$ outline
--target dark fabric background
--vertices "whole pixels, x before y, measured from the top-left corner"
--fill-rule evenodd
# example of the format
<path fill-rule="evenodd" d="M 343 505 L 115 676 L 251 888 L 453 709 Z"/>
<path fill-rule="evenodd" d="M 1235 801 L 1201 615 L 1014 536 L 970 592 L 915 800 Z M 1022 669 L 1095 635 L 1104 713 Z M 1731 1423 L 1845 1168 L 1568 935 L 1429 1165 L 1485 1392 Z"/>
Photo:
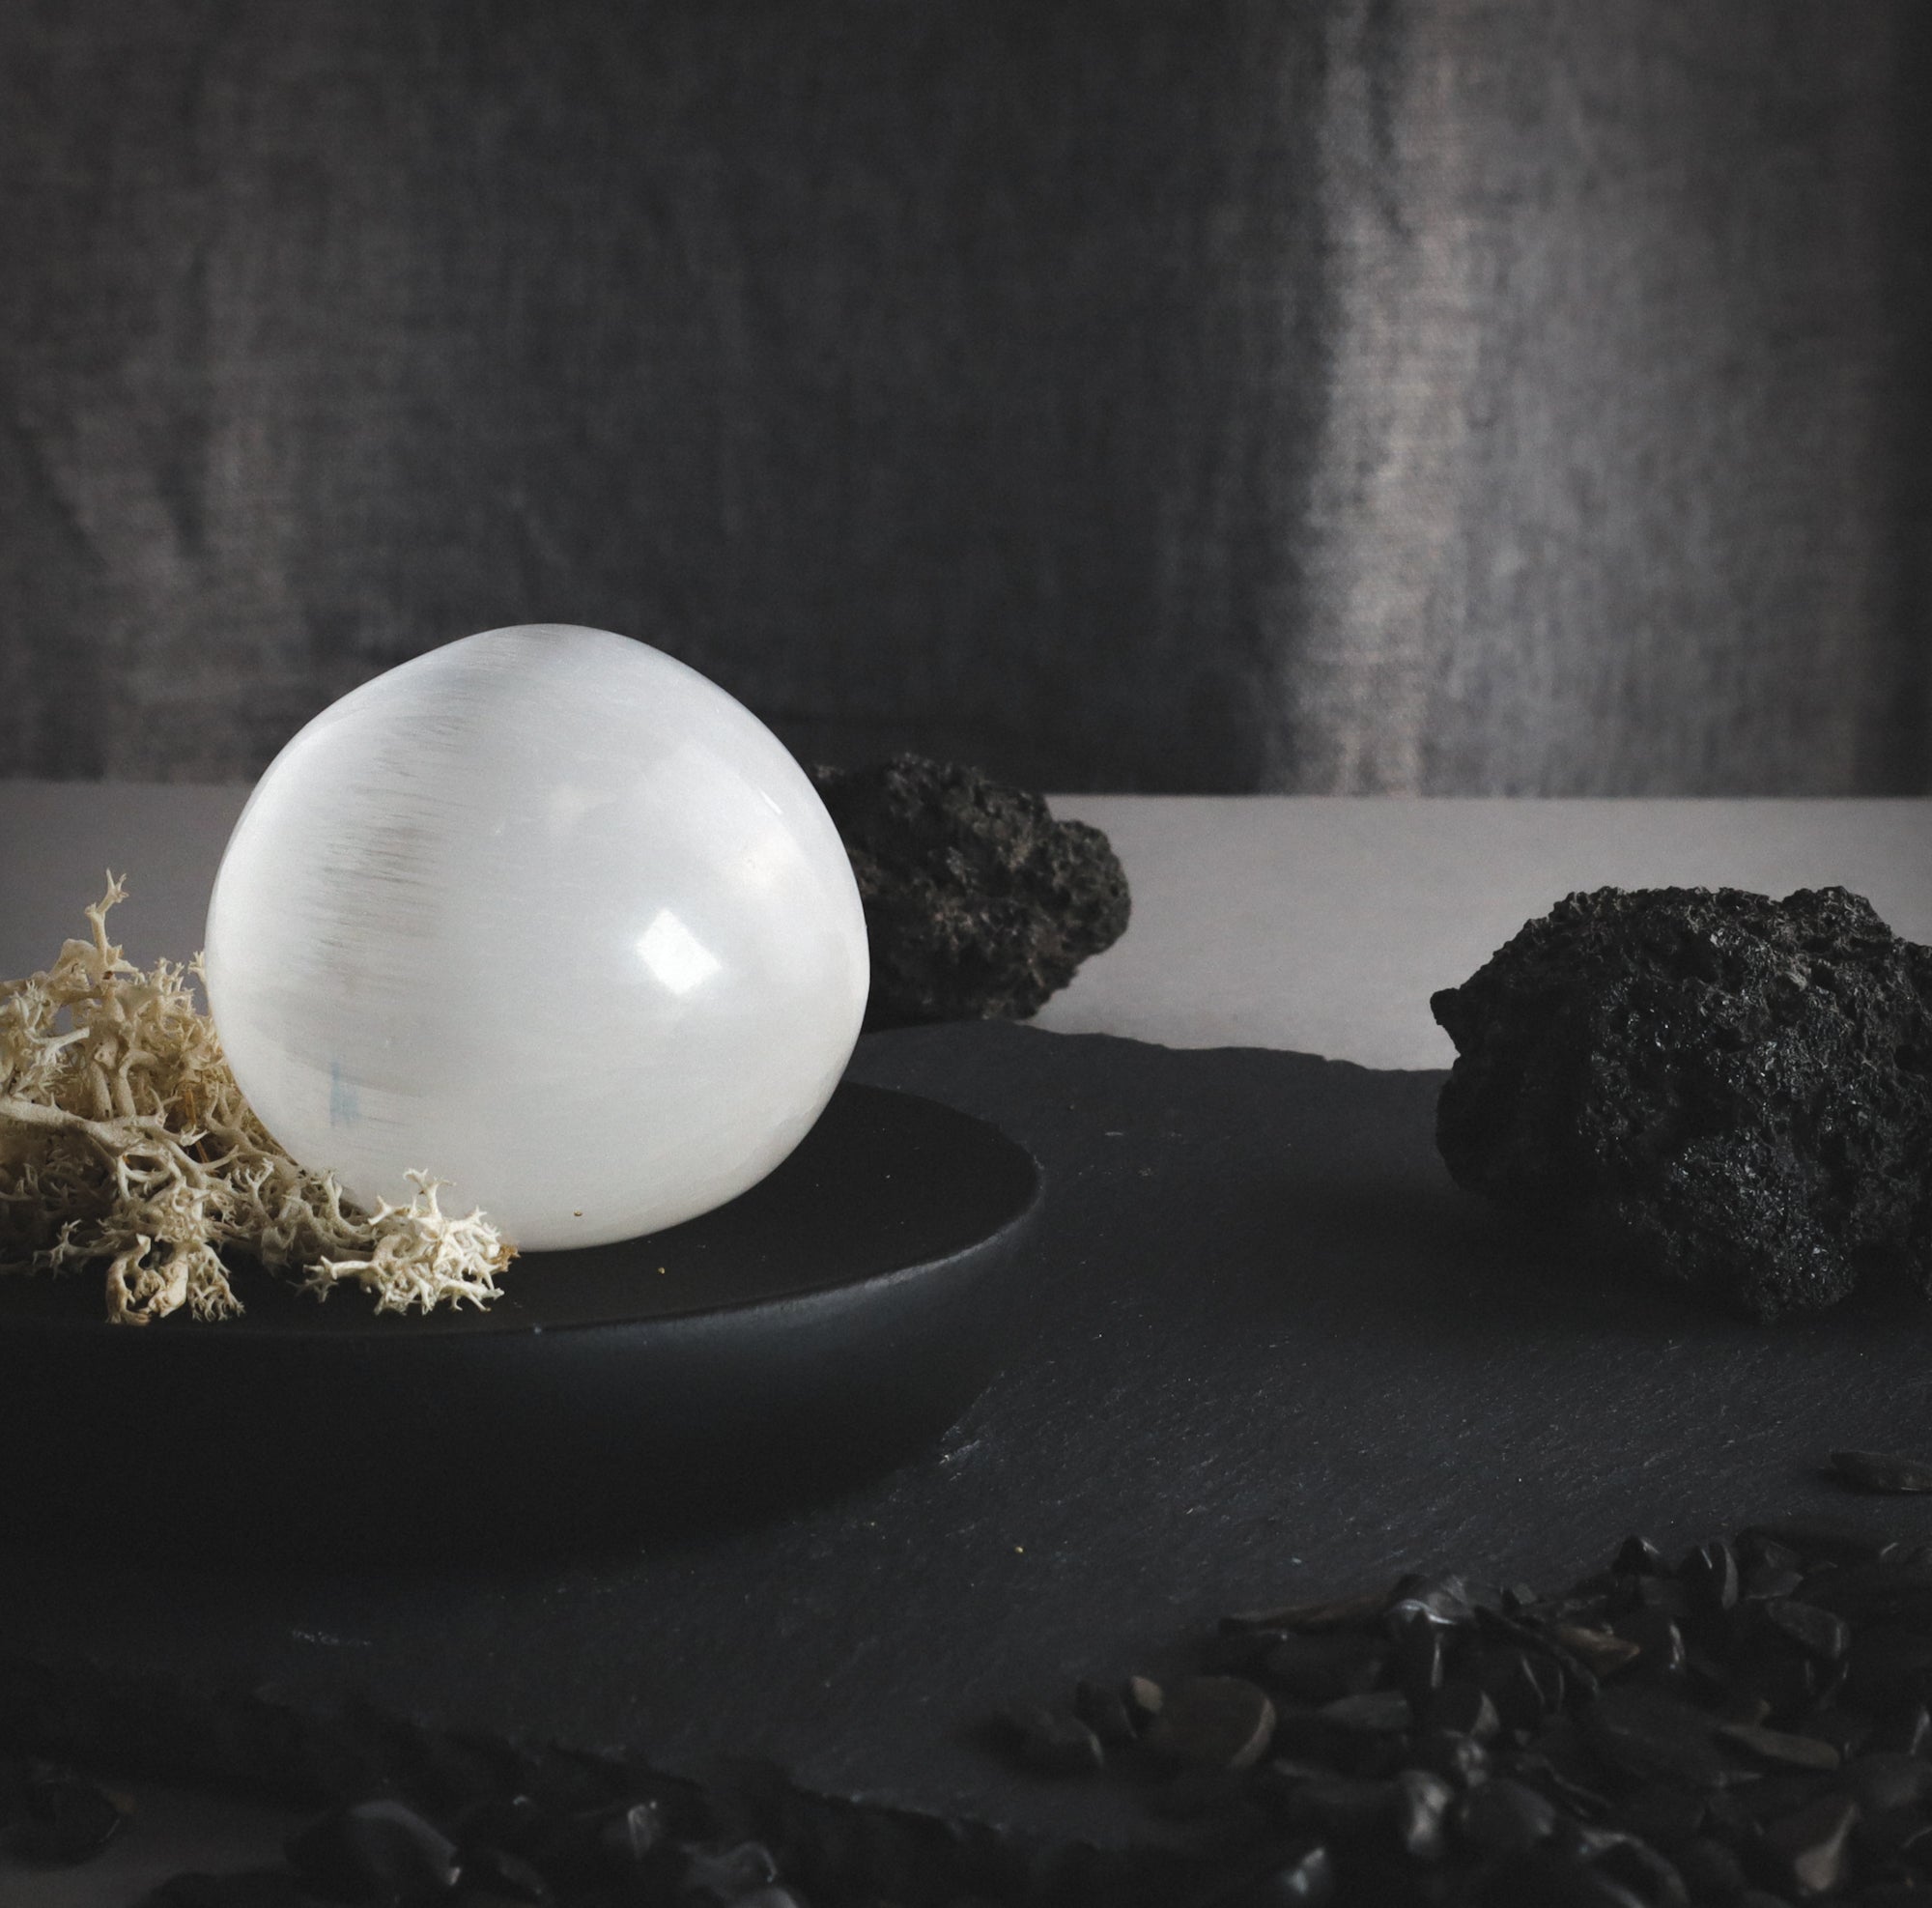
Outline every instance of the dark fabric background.
<path fill-rule="evenodd" d="M 327 699 L 427 645 L 505 621 L 582 620 L 661 641 L 741 696 L 805 755 L 850 761 L 909 745 L 1057 788 L 1473 792 L 1900 792 L 1932 790 L 1932 31 L 1923 0 L 1219 0 L 1142 6 L 895 0 L 7 0 L 0 24 L 0 773 L 246 777 Z"/>

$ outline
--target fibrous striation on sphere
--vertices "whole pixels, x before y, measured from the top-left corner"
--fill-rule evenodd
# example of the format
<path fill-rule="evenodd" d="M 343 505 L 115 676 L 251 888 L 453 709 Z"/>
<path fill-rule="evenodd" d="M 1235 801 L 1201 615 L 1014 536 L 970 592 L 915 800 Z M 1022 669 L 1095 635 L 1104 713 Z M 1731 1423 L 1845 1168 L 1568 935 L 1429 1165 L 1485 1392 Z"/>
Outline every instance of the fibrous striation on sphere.
<path fill-rule="evenodd" d="M 875 1028 L 969 1018 L 1027 1018 L 1070 980 L 1083 960 L 1112 945 L 1127 926 L 1130 905 L 1126 877 L 1103 832 L 1083 823 L 1055 821 L 1041 796 L 996 783 L 971 768 L 903 755 L 860 769 L 815 768 L 812 781 L 844 840 L 863 902 L 870 949 L 871 991 L 865 1025 Z"/>
<path fill-rule="evenodd" d="M 1904 1273 L 1932 1296 L 1932 950 L 1896 937 L 1865 899 L 1839 888 L 1794 892 L 1782 901 L 1734 889 L 1602 890 L 1573 895 L 1523 928 L 1464 984 L 1435 994 L 1430 1005 L 1460 1055 L 1438 1101 L 1437 1146 L 1461 1185 L 1528 1213 L 1578 1220 L 1636 1262 L 1760 1318 L 1822 1309 L 1845 1297 L 1866 1273 Z"/>

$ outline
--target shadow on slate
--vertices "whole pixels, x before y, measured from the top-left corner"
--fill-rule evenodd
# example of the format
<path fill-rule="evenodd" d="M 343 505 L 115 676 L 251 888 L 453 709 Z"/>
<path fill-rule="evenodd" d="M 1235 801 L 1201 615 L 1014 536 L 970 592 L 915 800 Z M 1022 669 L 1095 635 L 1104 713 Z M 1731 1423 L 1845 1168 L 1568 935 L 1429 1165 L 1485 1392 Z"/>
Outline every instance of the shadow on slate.
<path fill-rule="evenodd" d="M 1186 1051 L 991 1023 L 872 1036 L 855 1058 L 855 1077 L 933 1096 L 993 1122 L 1036 1153 L 1049 1189 L 1005 1371 L 937 1448 L 874 1483 L 734 1531 L 669 1538 L 599 1560 L 378 1572 L 117 1572 L 17 1552 L 0 1555 L 6 1651 L 93 1660 L 200 1688 L 266 1680 L 298 1703 L 365 1698 L 432 1723 L 630 1751 L 663 1772 L 701 1775 L 726 1756 L 769 1757 L 804 1788 L 1111 1843 L 1157 1834 L 1121 1790 L 1015 1773 L 983 1750 L 976 1724 L 1002 1702 L 1062 1695 L 1077 1677 L 1167 1667 L 1174 1649 L 1226 1610 L 1378 1583 L 1413 1565 L 1552 1586 L 1599 1566 L 1633 1528 L 1680 1548 L 1765 1514 L 1845 1507 L 1818 1471 L 1828 1449 L 1932 1444 L 1932 1315 L 1917 1304 L 1871 1302 L 1790 1326 L 1759 1328 L 1589 1266 L 1581 1240 L 1527 1236 L 1451 1187 L 1432 1144 L 1438 1073 L 1382 1073 L 1283 1052 Z M 1932 1529 L 1932 1510 L 1886 1506 L 1889 1525 Z"/>

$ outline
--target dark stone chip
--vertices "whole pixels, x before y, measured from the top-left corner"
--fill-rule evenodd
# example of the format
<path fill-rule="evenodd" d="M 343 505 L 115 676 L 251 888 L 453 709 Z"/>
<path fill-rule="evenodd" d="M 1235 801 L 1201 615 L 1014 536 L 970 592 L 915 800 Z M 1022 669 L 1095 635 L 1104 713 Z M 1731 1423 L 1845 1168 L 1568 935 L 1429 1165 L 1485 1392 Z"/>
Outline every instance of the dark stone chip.
<path fill-rule="evenodd" d="M 1460 1626 L 1474 1620 L 1478 1608 L 1467 1581 L 1457 1574 L 1436 1578 L 1419 1578 L 1405 1580 L 1385 1614 L 1385 1623 L 1391 1635 L 1419 1619 L 1449 1626 Z"/>
<path fill-rule="evenodd" d="M 1840 1786 L 1871 1816 L 1921 1806 L 1932 1800 L 1932 1764 L 1918 1756 L 1891 1751 L 1876 1751 L 1860 1755 L 1845 1764 Z"/>
<path fill-rule="evenodd" d="M 1553 1904 L 1560 1902 L 1567 1908 L 1652 1908 L 1651 1899 L 1602 1869 L 1596 1867 L 1559 1868 L 1554 1882 L 1555 1893 L 1544 1897 Z"/>
<path fill-rule="evenodd" d="M 1223 1619 L 1223 1628 L 1253 1628 L 1311 1633 L 1339 1629 L 1365 1627 L 1378 1623 L 1394 1599 L 1392 1591 L 1371 1591 L 1342 1597 L 1301 1602 L 1268 1610 L 1235 1614 Z"/>
<path fill-rule="evenodd" d="M 1413 1725 L 1414 1715 L 1407 1697 L 1400 1692 L 1371 1692 L 1340 1698 L 1321 1706 L 1320 1714 L 1328 1724 L 1349 1733 L 1378 1736 L 1402 1734 Z"/>
<path fill-rule="evenodd" d="M 1799 1571 L 1804 1560 L 1798 1551 L 1764 1534 L 1761 1526 L 1752 1526 L 1739 1535 L 1734 1544 L 1742 1569 L 1748 1573 L 1756 1571 Z"/>
<path fill-rule="evenodd" d="M 1710 1791 L 1704 1797 L 1703 1831 L 1741 1854 L 1754 1848 L 1761 1836 L 1761 1825 L 1741 1798 L 1741 1789 L 1732 1788 Z"/>
<path fill-rule="evenodd" d="M 314 1908 L 315 1897 L 303 1891 L 295 1876 L 284 1869 L 263 1869 L 216 1875 L 195 1871 L 181 1873 L 161 1883 L 147 1898 L 142 1908 Z"/>
<path fill-rule="evenodd" d="M 1364 1738 L 1351 1738 L 1326 1721 L 1318 1708 L 1285 1704 L 1278 1709 L 1272 1743 L 1273 1759 L 1293 1767 L 1318 1767 L 1324 1775 L 1356 1769 L 1360 1759 L 1353 1751 Z"/>
<path fill-rule="evenodd" d="M 1316 1842 L 1274 1862 L 1264 1874 L 1214 1899 L 1213 1908 L 1323 1908 L 1339 1899 L 1337 1870 L 1325 1845 Z"/>
<path fill-rule="evenodd" d="M 347 1901 L 395 1904 L 397 1908 L 437 1901 L 455 1888 L 460 1873 L 455 1843 L 415 1810 L 395 1800 L 375 1799 L 331 1811 L 289 1839 L 285 1853 L 292 1868 L 321 1891 Z"/>
<path fill-rule="evenodd" d="M 1304 1784 L 1326 1782 L 1334 1779 L 1336 1772 L 1326 1764 L 1277 1755 L 1257 1766 L 1246 1778 L 1248 1794 L 1275 1815 L 1285 1820 L 1293 1812 L 1293 1799 Z"/>
<path fill-rule="evenodd" d="M 1932 1637 L 1915 1626 L 1882 1624 L 1859 1627 L 1847 1654 L 1847 1687 L 1856 1700 L 1880 1711 L 1932 1700 Z"/>
<path fill-rule="evenodd" d="M 527 1856 L 554 1835 L 555 1825 L 548 1811 L 531 1796 L 517 1791 L 504 1796 L 488 1798 L 460 1812 L 453 1837 L 462 1845 L 487 1846 Z"/>
<path fill-rule="evenodd" d="M 1345 1842 L 1365 1838 L 1395 1811 L 1398 1791 L 1392 1781 L 1330 1777 L 1303 1783 L 1293 1792 L 1288 1816 L 1293 1825 L 1317 1832 L 1325 1837 Z"/>
<path fill-rule="evenodd" d="M 1005 1718 L 1008 1740 L 1014 1757 L 1023 1765 L 1041 1774 L 1067 1776 L 1091 1773 L 1104 1766 L 1104 1750 L 1094 1730 L 1078 1718 L 1054 1708 L 1028 1705 L 1011 1709 Z"/>
<path fill-rule="evenodd" d="M 1485 1863 L 1486 1886 L 1469 1898 L 1500 1908 L 1654 1908 L 1619 1880 L 1592 1866 L 1568 1850 L 1549 1843 Z"/>
<path fill-rule="evenodd" d="M 1797 1558 L 1803 1567 L 1828 1562 L 1852 1564 L 1877 1561 L 1889 1540 L 1888 1534 L 1859 1522 L 1817 1514 L 1762 1522 L 1747 1527 L 1739 1540 L 1741 1547 L 1756 1539 Z"/>
<path fill-rule="evenodd" d="M 1434 1769 L 1406 1768 L 1394 1777 L 1391 1813 L 1397 1847 L 1411 1860 L 1431 1865 L 1440 1860 L 1444 1852 L 1444 1823 L 1446 1812 L 1455 1803 L 1458 1789 Z"/>
<path fill-rule="evenodd" d="M 1164 1707 L 1164 1693 L 1160 1684 L 1143 1675 L 1128 1676 L 1122 1687 L 1122 1695 L 1127 1713 L 1137 1731 L 1144 1733 Z"/>
<path fill-rule="evenodd" d="M 1606 1877 L 1633 1891 L 1640 1901 L 1681 1903 L 1689 1899 L 1685 1884 L 1677 1865 L 1641 1837 L 1628 1832 L 1559 1820 L 1553 1839 L 1556 1849 L 1587 1865 L 1599 1875 Z"/>
<path fill-rule="evenodd" d="M 1131 904 L 1125 876 L 1103 833 L 1083 823 L 1055 821 L 1041 796 L 995 783 L 971 768 L 904 755 L 859 770 L 813 768 L 811 778 L 844 841 L 864 907 L 872 960 L 866 1026 L 877 1028 L 958 1019 L 1029 1017 L 1074 975 L 1083 960 L 1112 945 L 1127 927 Z"/>
<path fill-rule="evenodd" d="M 1138 1731 L 1128 1710 L 1124 1694 L 1120 1684 L 1085 1679 L 1076 1686 L 1074 1700 L 1075 1712 L 1106 1748 L 1129 1747 L 1138 1740 Z"/>
<path fill-rule="evenodd" d="M 1600 1678 L 1607 1678 L 1630 1666 L 1642 1653 L 1642 1644 L 1634 1638 L 1623 1637 L 1610 1630 L 1572 1624 L 1558 1624 L 1551 1629 L 1551 1637 Z"/>
<path fill-rule="evenodd" d="M 1708 1812 L 1705 1797 L 1698 1792 L 1670 1783 L 1644 1783 L 1620 1797 L 1611 1818 L 1630 1833 L 1650 1843 L 1673 1853 L 1704 1832 Z"/>
<path fill-rule="evenodd" d="M 1498 1777 L 1463 1794 L 1456 1802 L 1450 1818 L 1459 1840 L 1487 1855 L 1507 1855 L 1526 1850 L 1551 1835 L 1557 1819 L 1555 1808 L 1548 1799 L 1522 1783 Z"/>
<path fill-rule="evenodd" d="M 1703 1837 L 1693 1837 L 1676 1847 L 1674 1856 L 1681 1879 L 1694 1900 L 1731 1903 L 1743 1895 L 1748 1884 L 1745 1869 L 1737 1855 L 1719 1841 Z"/>
<path fill-rule="evenodd" d="M 1794 1814 L 1815 1802 L 1843 1793 L 1835 1776 L 1827 1772 L 1788 1769 L 1765 1771 L 1755 1780 L 1737 1780 L 1732 1790 L 1747 1813 L 1762 1825 Z"/>
<path fill-rule="evenodd" d="M 1760 1760 L 1776 1766 L 1815 1770 L 1833 1770 L 1840 1766 L 1842 1758 L 1837 1748 L 1811 1736 L 1752 1725 L 1720 1723 L 1714 1733 L 1725 1744 L 1745 1751 Z"/>
<path fill-rule="evenodd" d="M 1842 1450 L 1830 1453 L 1831 1467 L 1839 1478 L 1855 1489 L 1873 1493 L 1917 1494 L 1932 1492 L 1932 1461 L 1900 1455 Z"/>
<path fill-rule="evenodd" d="M 1695 1548 L 1684 1559 L 1677 1574 L 1691 1595 L 1694 1606 L 1709 1613 L 1719 1613 L 1730 1610 L 1737 1603 L 1740 1590 L 1740 1574 L 1736 1553 L 1727 1542 L 1714 1541 Z"/>
<path fill-rule="evenodd" d="M 1661 1550 L 1647 1538 L 1634 1534 L 1626 1539 L 1617 1552 L 1611 1567 L 1614 1572 L 1622 1574 L 1662 1576 L 1667 1573 L 1668 1565 Z"/>
<path fill-rule="evenodd" d="M 1435 1773 L 1461 1789 L 1481 1781 L 1490 1772 L 1491 1756 L 1484 1745 L 1470 1736 L 1444 1729 L 1426 1728 L 1416 1733 L 1407 1746 L 1407 1758 L 1415 1767 Z"/>
<path fill-rule="evenodd" d="M 1794 1598 L 1804 1582 L 1804 1574 L 1795 1567 L 1755 1566 L 1746 1572 L 1743 1581 L 1743 1594 L 1747 1599 L 1768 1600 Z"/>
<path fill-rule="evenodd" d="M 1767 1598 L 1756 1607 L 1763 1623 L 1823 1662 L 1835 1662 L 1845 1654 L 1850 1635 L 1844 1620 L 1833 1611 L 1791 1598 Z"/>
<path fill-rule="evenodd" d="M 1154 1813 L 1170 1819 L 1190 1822 L 1230 1815 L 1247 1808 L 1251 1802 L 1265 1800 L 1254 1794 L 1253 1787 L 1241 1772 L 1215 1768 L 1184 1768 L 1148 1794 L 1147 1805 Z"/>
<path fill-rule="evenodd" d="M 1233 1770 L 1249 1767 L 1266 1751 L 1275 1727 L 1276 1714 L 1271 1698 L 1257 1685 L 1236 1677 L 1197 1677 L 1180 1680 L 1166 1691 L 1163 1706 L 1145 1736 L 1148 1749 L 1173 1762 L 1193 1766 Z"/>
<path fill-rule="evenodd" d="M 1685 1638 L 1677 1621 L 1660 1609 L 1642 1608 L 1614 1619 L 1614 1632 L 1637 1650 L 1636 1666 L 1652 1678 L 1673 1679 L 1681 1675 L 1688 1664 Z"/>
<path fill-rule="evenodd" d="M 1757 1723 L 1775 1718 L 1792 1718 L 1811 1708 L 1819 1694 L 1819 1665 L 1810 1658 L 1784 1645 L 1775 1653 L 1751 1652 L 1735 1656 L 1730 1665 L 1725 1720 Z"/>
<path fill-rule="evenodd" d="M 1425 1709 L 1425 1720 L 1431 1727 L 1465 1736 L 1485 1744 L 1493 1740 L 1501 1729 L 1501 1721 L 1490 1693 L 1476 1683 L 1451 1679 L 1431 1694 Z"/>
<path fill-rule="evenodd" d="M 1828 1705 L 1816 1710 L 1804 1721 L 1802 1732 L 1829 1743 L 1839 1751 L 1841 1759 L 1848 1761 L 1867 1746 L 1873 1730 L 1873 1719 L 1863 1711 Z"/>
<path fill-rule="evenodd" d="M 1204 1673 L 1228 1673 L 1251 1676 L 1262 1669 L 1269 1653 L 1283 1641 L 1300 1641 L 1299 1637 L 1280 1629 L 1252 1628 L 1224 1623 L 1213 1634 L 1203 1641 L 1199 1654 L 1199 1668 Z"/>
<path fill-rule="evenodd" d="M 1754 1726 L 1767 1723 L 1772 1716 L 1772 1705 L 1752 1690 L 1742 1686 L 1734 1680 L 1710 1713 L 1715 1721 L 1737 1723 Z"/>
<path fill-rule="evenodd" d="M 1597 1751 L 1615 1767 L 1639 1780 L 1682 1781 L 1700 1788 L 1720 1786 L 1725 1777 L 1724 1763 L 1712 1742 L 1710 1721 L 1689 1705 L 1655 1691 L 1619 1688 L 1605 1691 L 1581 1717 L 1584 1733 Z"/>
<path fill-rule="evenodd" d="M 761 1842 L 744 1842 L 693 1847 L 683 1850 L 675 1885 L 680 1899 L 698 1908 L 734 1908 L 750 1894 L 778 1882 L 777 1866 L 769 1850 Z"/>
<path fill-rule="evenodd" d="M 1606 1821 L 1612 1809 L 1606 1796 L 1577 1778 L 1581 1770 L 1581 1757 L 1572 1751 L 1580 1747 L 1580 1737 L 1567 1724 L 1561 1723 L 1537 1739 L 1537 1746 L 1511 1753 L 1498 1761 L 1497 1772 L 1523 1781 L 1587 1822 Z M 1586 1771 L 1592 1781 L 1603 1781 L 1602 1765 L 1591 1755 Z"/>
<path fill-rule="evenodd" d="M 99 1855 L 120 1831 L 127 1816 L 116 1801 L 92 1780 L 62 1765 L 38 1763 L 27 1766 L 20 1791 L 19 1818 L 11 1842 L 15 1853 L 33 1863 L 78 1864 Z"/>
<path fill-rule="evenodd" d="M 596 1837 L 598 1851 L 603 1865 L 620 1878 L 639 1873 L 647 1858 L 664 1838 L 663 1821 L 657 1808 L 648 1802 L 634 1802 L 615 1810 L 598 1824 Z"/>
<path fill-rule="evenodd" d="M 1932 1754 L 1932 1716 L 1923 1700 L 1903 1707 L 1894 1708 L 1876 1720 L 1864 1746 L 1868 1752 L 1894 1752 L 1914 1756 Z"/>
<path fill-rule="evenodd" d="M 1443 1682 L 1447 1666 L 1449 1627 L 1435 1619 L 1423 1618 L 1406 1623 L 1397 1634 L 1397 1665 L 1403 1689 L 1412 1703 L 1422 1701 Z"/>
<path fill-rule="evenodd" d="M 1852 1838 L 1856 1866 L 1867 1874 L 1909 1859 L 1916 1846 L 1924 1843 L 1932 1846 L 1932 1828 L 1923 1809 L 1912 1806 L 1875 1811 L 1861 1804 Z"/>
<path fill-rule="evenodd" d="M 547 1908 L 554 1898 L 551 1887 L 537 1867 L 524 1857 L 486 1845 L 464 1847 L 458 1857 L 464 1900 L 481 1894 L 495 1902 L 527 1904 L 532 1908 Z"/>
<path fill-rule="evenodd" d="M 1459 1051 L 1438 1103 L 1437 1143 L 1452 1175 L 1467 1189 L 1537 1216 L 1565 1216 L 1617 1246 L 1620 1260 L 1718 1296 L 1759 1320 L 1833 1305 L 1849 1294 L 1869 1264 L 1887 1262 L 1921 1280 L 1931 1273 L 1932 1072 L 1915 1058 L 1932 1050 L 1932 952 L 1897 939 L 1864 899 L 1840 889 L 1797 892 L 1781 901 L 1735 889 L 1603 890 L 1571 896 L 1525 926 L 1463 985 L 1435 994 L 1430 1006 Z"/>
<path fill-rule="evenodd" d="M 1489 1652 L 1483 1660 L 1480 1673 L 1483 1687 L 1490 1695 L 1504 1729 L 1515 1730 L 1527 1737 L 1561 1704 L 1563 1684 L 1561 1671 L 1550 1659 L 1516 1647 Z"/>
<path fill-rule="evenodd" d="M 1691 1612 L 1691 1600 L 1687 1586 L 1673 1578 L 1642 1577 L 1627 1580 L 1627 1592 L 1622 1601 L 1624 1610 L 1631 1613 L 1650 1611 L 1676 1621 L 1688 1618 Z"/>
<path fill-rule="evenodd" d="M 1805 1896 L 1830 1894 L 1840 1886 L 1848 1873 L 1850 1834 L 1860 1815 L 1858 1805 L 1848 1797 L 1827 1796 L 1767 1825 L 1763 1842 L 1779 1883 Z"/>
<path fill-rule="evenodd" d="M 1374 1689 L 1388 1659 L 1388 1646 L 1376 1637 L 1355 1631 L 1281 1635 L 1268 1649 L 1260 1666 L 1269 1686 L 1298 1700 L 1318 1704 Z"/>
<path fill-rule="evenodd" d="M 1895 1878 L 1879 1880 L 1861 1888 L 1856 1898 L 1860 1908 L 1923 1908 L 1927 1900 L 1926 1892 L 1915 1873 L 1909 1871 Z"/>
<path fill-rule="evenodd" d="M 1767 1768 L 1759 1780 L 1741 1780 L 1732 1791 L 1743 1807 L 1764 1826 L 1796 1815 L 1815 1804 L 1830 1800 L 1847 1800 L 1840 1774 L 1791 1769 L 1776 1770 Z M 1776 1877 L 1766 1885 L 1782 1885 Z"/>

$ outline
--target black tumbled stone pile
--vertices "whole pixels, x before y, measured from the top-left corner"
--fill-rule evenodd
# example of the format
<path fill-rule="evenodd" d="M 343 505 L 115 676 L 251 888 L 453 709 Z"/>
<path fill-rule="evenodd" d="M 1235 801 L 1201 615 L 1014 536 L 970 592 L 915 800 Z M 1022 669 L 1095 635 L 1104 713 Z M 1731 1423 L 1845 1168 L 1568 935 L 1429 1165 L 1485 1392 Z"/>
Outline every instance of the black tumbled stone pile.
<path fill-rule="evenodd" d="M 1205 1840 L 1246 1869 L 1212 1899 L 1226 1908 L 1281 1903 L 1587 1904 L 1594 1908 L 1766 1908 L 1825 1898 L 1868 1904 L 1932 1903 L 1932 1543 L 1891 1543 L 1853 1525 L 1811 1521 L 1757 1526 L 1670 1562 L 1641 1539 L 1627 1540 L 1607 1568 L 1552 1596 L 1520 1585 L 1490 1596 L 1455 1577 L 1406 1577 L 1385 1592 L 1228 1617 L 1204 1646 L 1197 1673 L 1169 1683 L 1082 1684 L 1062 1708 L 1015 1710 L 1004 1720 L 1008 1751 L 1031 1768 L 1138 1783 L 1151 1809 L 1196 1824 Z"/>
<path fill-rule="evenodd" d="M 1095 1680 L 999 1720 L 1004 1751 L 1043 1783 L 1118 1783 L 1146 1837 L 1110 1850 L 800 1792 L 779 1769 L 744 1764 L 726 1784 L 699 1789 L 610 1759 L 440 1734 L 368 1711 L 306 1720 L 251 1694 L 165 1697 L 157 1688 L 34 1671 L 0 1680 L 0 1754 L 55 1735 L 72 1758 L 236 1787 L 335 1788 L 339 1799 L 290 1845 L 285 1868 L 243 1876 L 179 1876 L 156 1899 L 166 1908 L 255 1908 L 321 1902 L 490 1908 L 966 1908 L 988 1903 L 1247 1908 L 1293 1902 L 1457 1908 L 1774 1908 L 1817 1900 L 1932 1905 L 1932 1543 L 1816 1518 L 1757 1525 L 1672 1559 L 1634 1537 L 1599 1571 L 1556 1594 L 1414 1575 L 1374 1592 L 1226 1617 L 1183 1675 Z M 120 1805 L 70 1767 L 0 1763 L 0 1826 L 14 1851 L 43 1863 L 85 1860 L 121 1827 Z"/>

